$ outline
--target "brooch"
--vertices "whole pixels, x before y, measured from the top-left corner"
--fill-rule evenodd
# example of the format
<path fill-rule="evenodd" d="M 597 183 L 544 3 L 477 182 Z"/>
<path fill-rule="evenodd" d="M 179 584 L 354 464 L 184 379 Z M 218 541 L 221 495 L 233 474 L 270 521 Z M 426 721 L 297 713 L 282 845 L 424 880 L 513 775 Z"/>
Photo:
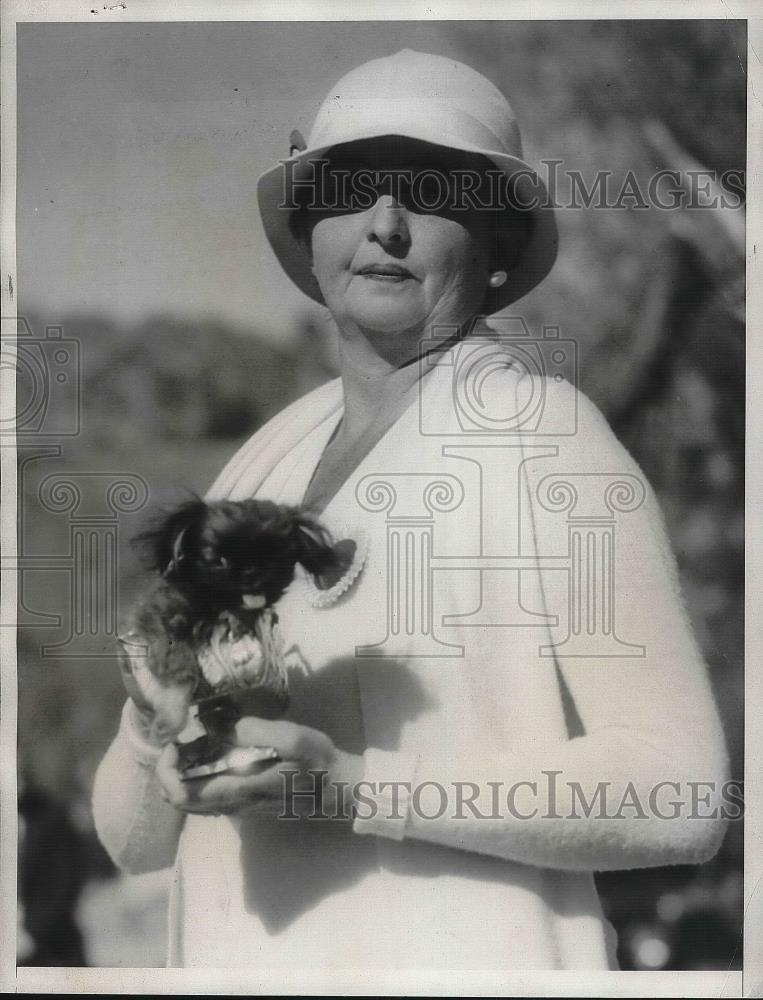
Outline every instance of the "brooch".
<path fill-rule="evenodd" d="M 353 531 L 353 539 L 343 538 L 336 547 L 346 547 L 347 552 L 346 567 L 339 578 L 328 587 L 319 587 L 314 576 L 305 572 L 302 576 L 308 602 L 314 608 L 324 608 L 337 602 L 353 585 L 361 574 L 368 557 L 368 539 L 362 531 Z"/>

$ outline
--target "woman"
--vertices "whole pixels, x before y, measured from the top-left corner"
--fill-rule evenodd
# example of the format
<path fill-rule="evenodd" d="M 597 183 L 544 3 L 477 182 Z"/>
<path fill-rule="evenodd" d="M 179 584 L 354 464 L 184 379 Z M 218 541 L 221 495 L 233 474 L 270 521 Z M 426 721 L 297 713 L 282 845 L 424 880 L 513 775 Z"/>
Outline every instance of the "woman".
<path fill-rule="evenodd" d="M 253 965 L 265 970 L 613 968 L 614 944 L 595 892 L 592 871 L 702 861 L 714 854 L 723 832 L 720 791 L 726 768 L 723 740 L 705 671 L 684 613 L 670 551 L 654 496 L 595 408 L 552 369 L 562 364 L 563 346 L 484 335 L 472 320 L 510 305 L 544 278 L 556 255 L 556 228 L 540 182 L 522 159 L 518 128 L 504 97 L 482 75 L 449 59 L 407 51 L 360 66 L 336 84 L 320 110 L 307 145 L 260 179 L 258 194 L 266 233 L 282 266 L 301 290 L 329 308 L 340 336 L 341 377 L 290 406 L 241 449 L 214 484 L 210 498 L 258 496 L 311 506 L 335 535 L 355 542 L 353 566 L 328 592 L 298 579 L 277 606 L 290 662 L 291 709 L 285 721 L 243 719 L 237 731 L 241 744 L 272 745 L 284 762 L 252 775 L 180 781 L 173 747 L 150 743 L 150 720 L 127 702 L 119 733 L 99 769 L 93 799 L 98 830 L 115 861 L 130 872 L 177 865 L 171 910 L 170 965 Z M 315 787 L 314 771 L 324 776 L 322 809 L 306 791 Z"/>

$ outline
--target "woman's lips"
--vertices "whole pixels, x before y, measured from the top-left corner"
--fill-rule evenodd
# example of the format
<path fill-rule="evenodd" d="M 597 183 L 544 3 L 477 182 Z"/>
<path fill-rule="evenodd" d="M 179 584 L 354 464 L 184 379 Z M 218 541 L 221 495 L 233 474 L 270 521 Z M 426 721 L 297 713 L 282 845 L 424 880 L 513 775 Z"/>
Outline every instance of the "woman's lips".
<path fill-rule="evenodd" d="M 360 269 L 356 272 L 357 276 L 384 283 L 399 283 L 413 279 L 413 275 L 405 268 L 395 265 L 368 265 Z"/>
<path fill-rule="evenodd" d="M 409 280 L 410 275 L 393 274 L 370 272 L 363 272 L 361 277 L 371 280 L 386 283 L 399 283 Z"/>

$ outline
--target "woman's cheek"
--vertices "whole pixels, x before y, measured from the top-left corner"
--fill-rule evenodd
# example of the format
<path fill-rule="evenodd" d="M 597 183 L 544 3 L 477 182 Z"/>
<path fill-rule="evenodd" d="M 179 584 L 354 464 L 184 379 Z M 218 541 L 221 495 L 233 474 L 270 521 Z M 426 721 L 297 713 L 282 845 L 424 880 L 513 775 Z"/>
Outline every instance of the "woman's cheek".
<path fill-rule="evenodd" d="M 326 261 L 324 256 L 319 253 L 314 259 L 313 272 L 329 308 L 336 303 L 339 295 L 346 291 L 351 275 L 349 263 L 335 264 Z"/>
<path fill-rule="evenodd" d="M 480 305 L 483 299 L 488 278 L 486 266 L 481 254 L 470 249 L 468 253 L 454 257 L 443 270 L 443 279 L 437 298 L 442 302 L 452 304 L 459 314 L 458 321 L 466 320 Z"/>

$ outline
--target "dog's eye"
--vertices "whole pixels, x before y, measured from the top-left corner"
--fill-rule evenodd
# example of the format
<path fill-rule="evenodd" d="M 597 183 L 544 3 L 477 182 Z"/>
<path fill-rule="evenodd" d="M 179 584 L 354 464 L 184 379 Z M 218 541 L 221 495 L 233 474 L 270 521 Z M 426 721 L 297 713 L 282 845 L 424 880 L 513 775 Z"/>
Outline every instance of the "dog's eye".
<path fill-rule="evenodd" d="M 214 572 L 227 571 L 230 567 L 229 561 L 224 557 L 220 556 L 218 557 L 210 558 L 208 557 L 198 563 L 199 569 Z"/>

